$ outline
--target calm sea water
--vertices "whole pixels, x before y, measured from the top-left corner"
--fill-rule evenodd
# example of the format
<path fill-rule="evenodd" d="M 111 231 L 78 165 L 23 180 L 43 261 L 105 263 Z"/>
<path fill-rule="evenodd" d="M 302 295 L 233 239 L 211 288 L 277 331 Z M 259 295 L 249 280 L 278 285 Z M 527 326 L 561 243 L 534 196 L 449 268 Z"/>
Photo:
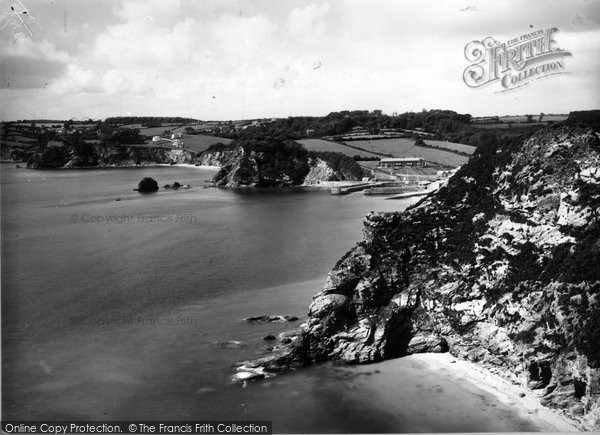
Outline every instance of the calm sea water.
<path fill-rule="evenodd" d="M 202 189 L 202 181 L 212 177 L 213 172 L 196 168 L 159 168 L 71 171 L 32 171 L 2 164 L 2 419 L 107 420 L 145 419 L 184 420 L 254 419 L 273 420 L 276 432 L 403 432 L 440 431 L 531 430 L 536 428 L 516 415 L 514 411 L 477 392 L 460 401 L 460 382 L 433 372 L 408 359 L 395 363 L 398 395 L 387 407 L 383 388 L 373 379 L 385 375 L 385 364 L 354 368 L 324 364 L 251 384 L 246 388 L 231 382 L 234 363 L 261 355 L 267 345 L 261 338 L 290 328 L 290 324 L 248 325 L 243 318 L 266 314 L 288 314 L 306 318 L 307 307 L 336 261 L 361 237 L 363 217 L 371 210 L 402 210 L 410 203 L 358 195 L 332 196 L 326 191 L 291 189 L 256 191 Z M 195 186 L 190 190 L 165 191 L 145 196 L 131 190 L 146 175 L 157 179 L 160 185 L 177 181 Z M 473 415 L 465 416 L 464 400 L 492 404 Z M 231 340 L 240 342 L 239 346 L 222 344 Z"/>

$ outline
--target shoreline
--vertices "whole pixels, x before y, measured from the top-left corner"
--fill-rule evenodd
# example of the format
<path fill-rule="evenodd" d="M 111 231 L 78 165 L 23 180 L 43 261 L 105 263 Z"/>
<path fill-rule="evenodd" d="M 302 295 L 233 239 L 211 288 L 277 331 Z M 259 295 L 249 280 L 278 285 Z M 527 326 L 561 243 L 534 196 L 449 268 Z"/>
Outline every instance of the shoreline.
<path fill-rule="evenodd" d="M 349 186 L 360 182 L 358 181 L 344 180 L 342 181 L 321 181 L 318 183 L 304 183 L 298 186 L 301 187 L 306 187 L 322 189 L 329 189 L 333 187 L 342 187 Z"/>
<path fill-rule="evenodd" d="M 21 167 L 23 169 L 27 169 L 35 171 L 53 171 L 76 170 L 95 170 L 118 169 L 143 169 L 152 168 L 173 167 L 192 168 L 206 170 L 219 170 L 220 166 L 218 166 L 187 164 L 178 164 L 156 163 L 151 164 L 129 165 L 115 165 L 93 166 L 60 167 L 37 168 Z M 2 164 L 16 164 L 23 163 L 25 162 L 0 162 Z"/>
<path fill-rule="evenodd" d="M 189 168 L 196 169 L 209 170 L 213 170 L 217 171 L 221 169 L 220 166 L 204 165 L 188 164 L 182 163 L 179 163 L 175 164 L 158 164 L 159 167 L 174 167 Z"/>
<path fill-rule="evenodd" d="M 371 375 L 361 386 L 361 397 L 368 397 L 370 405 L 376 409 L 385 409 L 393 415 L 409 412 L 420 415 L 425 420 L 411 423 L 421 431 L 437 433 L 492 432 L 517 432 L 564 433 L 584 432 L 585 428 L 575 420 L 564 416 L 558 411 L 542 406 L 535 394 L 500 377 L 473 363 L 453 357 L 450 353 L 420 353 L 369 364 L 346 366 L 355 375 Z"/>
<path fill-rule="evenodd" d="M 459 379 L 470 383 L 494 397 L 504 404 L 518 408 L 522 414 L 523 418 L 530 419 L 542 427 L 543 432 L 581 432 L 585 429 L 576 421 L 567 417 L 556 410 L 546 407 L 541 404 L 538 396 L 525 388 L 513 384 L 499 376 L 474 363 L 454 357 L 449 353 L 424 353 L 411 355 L 410 357 L 424 364 L 430 369 L 436 371 L 446 371 Z"/>

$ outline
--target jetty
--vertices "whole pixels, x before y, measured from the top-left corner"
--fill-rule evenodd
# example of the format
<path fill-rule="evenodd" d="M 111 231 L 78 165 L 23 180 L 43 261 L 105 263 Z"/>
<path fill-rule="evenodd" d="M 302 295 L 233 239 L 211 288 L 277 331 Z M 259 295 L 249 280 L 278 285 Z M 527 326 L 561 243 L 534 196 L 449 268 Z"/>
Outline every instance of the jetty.
<path fill-rule="evenodd" d="M 377 187 L 381 187 L 386 183 L 380 182 L 360 182 L 360 183 L 344 185 L 342 186 L 331 186 L 331 195 L 341 195 L 364 190 L 368 188 Z"/>

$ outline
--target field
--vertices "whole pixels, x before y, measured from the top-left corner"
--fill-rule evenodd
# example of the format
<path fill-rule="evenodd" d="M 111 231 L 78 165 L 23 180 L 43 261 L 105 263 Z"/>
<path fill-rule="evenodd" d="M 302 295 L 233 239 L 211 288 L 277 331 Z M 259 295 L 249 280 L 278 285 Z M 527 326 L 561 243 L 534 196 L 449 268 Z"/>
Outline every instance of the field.
<path fill-rule="evenodd" d="M 198 153 L 206 150 L 209 146 L 220 142 L 224 144 L 229 144 L 233 140 L 209 135 L 191 135 L 189 136 L 185 136 L 182 139 L 184 143 L 184 149 Z"/>
<path fill-rule="evenodd" d="M 160 127 L 142 128 L 138 129 L 140 130 L 140 135 L 144 136 L 148 136 L 151 137 L 157 135 L 162 136 L 166 130 L 170 130 L 170 128 L 166 126 L 162 126 Z"/>
<path fill-rule="evenodd" d="M 20 135 L 8 134 L 6 138 L 7 140 L 11 140 L 17 142 L 29 143 L 36 142 L 36 138 Z"/>
<path fill-rule="evenodd" d="M 372 150 L 379 153 L 390 154 L 396 157 L 421 157 L 428 161 L 439 163 L 444 165 L 457 166 L 461 165 L 467 162 L 468 158 L 446 151 L 414 146 L 414 139 L 408 139 L 398 138 L 392 139 L 357 141 L 353 141 L 352 144 L 367 150 Z M 433 144 L 435 142 L 443 146 L 450 147 L 447 143 L 443 142 L 429 141 Z M 469 147 L 473 151 L 473 147 Z"/>
<path fill-rule="evenodd" d="M 303 145 L 307 150 L 312 151 L 325 151 L 338 152 L 347 155 L 351 157 L 358 155 L 362 157 L 374 157 L 381 158 L 381 156 L 371 153 L 355 149 L 348 146 L 343 145 L 333 142 L 320 139 L 304 139 L 296 141 Z"/>
<path fill-rule="evenodd" d="M 504 123 L 527 123 L 527 115 L 522 115 L 520 116 L 507 116 L 499 117 L 499 120 Z M 553 121 L 557 122 L 566 120 L 568 118 L 568 114 L 551 114 L 542 116 L 542 122 Z M 536 123 L 539 119 L 540 114 L 532 114 L 532 121 Z"/>
<path fill-rule="evenodd" d="M 536 121 L 531 123 L 513 123 L 509 125 L 508 123 L 500 123 L 478 124 L 473 124 L 473 127 L 477 128 L 486 129 L 511 129 L 524 128 L 547 126 L 546 122 L 537 123 Z"/>
<path fill-rule="evenodd" d="M 184 143 L 183 149 L 197 153 L 205 151 L 209 146 L 220 142 L 224 144 L 228 144 L 233 140 L 209 135 L 191 135 L 189 136 L 185 136 L 181 139 Z M 171 145 L 168 141 L 164 142 L 162 141 L 157 143 L 149 142 L 145 144 L 138 144 L 137 146 L 157 147 L 164 148 L 169 148 L 178 149 Z"/>
<path fill-rule="evenodd" d="M 4 148 L 5 147 L 21 149 L 27 149 L 31 147 L 36 146 L 36 142 L 29 142 L 10 140 L 0 140 L 0 146 Z"/>
<path fill-rule="evenodd" d="M 475 151 L 476 147 L 457 143 L 442 141 L 437 141 L 433 140 L 425 139 L 425 143 L 429 145 L 438 146 L 445 148 L 452 149 L 457 151 L 464 152 L 471 154 Z"/>

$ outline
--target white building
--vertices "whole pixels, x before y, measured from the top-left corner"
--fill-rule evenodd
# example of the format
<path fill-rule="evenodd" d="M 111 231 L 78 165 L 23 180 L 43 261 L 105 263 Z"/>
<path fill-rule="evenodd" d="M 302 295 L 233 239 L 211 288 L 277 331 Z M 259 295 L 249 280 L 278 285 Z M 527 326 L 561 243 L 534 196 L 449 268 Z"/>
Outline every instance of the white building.
<path fill-rule="evenodd" d="M 379 167 L 384 168 L 389 168 L 394 169 L 406 167 L 421 167 L 425 166 L 425 162 L 423 158 L 417 157 L 404 157 L 402 158 L 383 158 L 380 160 Z"/>

